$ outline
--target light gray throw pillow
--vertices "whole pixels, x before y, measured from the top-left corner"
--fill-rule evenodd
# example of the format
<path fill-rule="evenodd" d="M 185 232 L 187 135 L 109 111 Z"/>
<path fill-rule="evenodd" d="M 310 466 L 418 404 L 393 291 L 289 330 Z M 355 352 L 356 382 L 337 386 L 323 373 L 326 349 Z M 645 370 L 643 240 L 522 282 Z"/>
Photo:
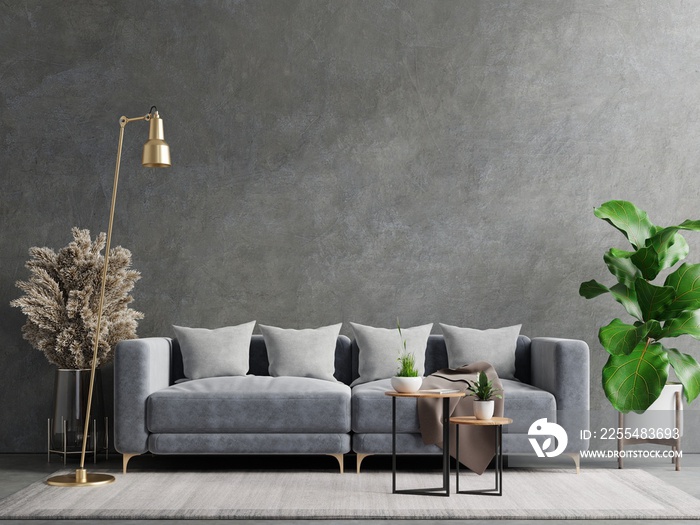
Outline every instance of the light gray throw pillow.
<path fill-rule="evenodd" d="M 197 379 L 221 376 L 238 376 L 247 375 L 249 368 L 249 356 L 251 337 L 256 321 L 239 325 L 210 330 L 202 328 L 191 328 L 172 325 L 181 349 L 184 373 L 188 379 Z"/>
<path fill-rule="evenodd" d="M 259 325 L 266 345 L 269 362 L 269 374 L 274 377 L 283 376 L 305 377 L 321 379 L 329 381 L 337 381 L 334 376 L 335 368 L 335 353 L 337 340 L 342 324 L 337 324 L 313 329 L 285 329 L 263 325 Z"/>
<path fill-rule="evenodd" d="M 515 352 L 520 331 L 522 325 L 518 325 L 495 329 L 480 330 L 469 328 L 462 328 L 439 323 L 444 336 L 448 357 L 448 366 L 453 369 L 480 361 L 484 361 L 492 364 L 499 377 L 505 379 L 514 379 L 515 367 Z"/>
<path fill-rule="evenodd" d="M 395 376 L 398 370 L 398 358 L 403 350 L 403 343 L 397 329 L 377 328 L 350 322 L 359 351 L 359 377 L 350 385 L 352 386 Z M 433 325 L 431 324 L 408 328 L 402 328 L 401 332 L 406 343 L 406 351 L 414 354 L 416 366 L 421 377 L 425 372 L 425 355 L 428 339 Z"/>

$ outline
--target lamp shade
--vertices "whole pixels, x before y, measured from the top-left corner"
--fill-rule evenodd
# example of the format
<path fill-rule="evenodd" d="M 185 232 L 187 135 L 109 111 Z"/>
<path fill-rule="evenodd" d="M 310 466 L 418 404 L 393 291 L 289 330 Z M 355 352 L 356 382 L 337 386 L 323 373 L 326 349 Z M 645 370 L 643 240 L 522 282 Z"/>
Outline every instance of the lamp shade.
<path fill-rule="evenodd" d="M 149 139 L 144 145 L 142 159 L 143 166 L 148 167 L 154 167 L 158 168 L 171 166 L 169 145 L 164 141 L 163 122 L 157 111 L 152 116 L 150 120 Z"/>

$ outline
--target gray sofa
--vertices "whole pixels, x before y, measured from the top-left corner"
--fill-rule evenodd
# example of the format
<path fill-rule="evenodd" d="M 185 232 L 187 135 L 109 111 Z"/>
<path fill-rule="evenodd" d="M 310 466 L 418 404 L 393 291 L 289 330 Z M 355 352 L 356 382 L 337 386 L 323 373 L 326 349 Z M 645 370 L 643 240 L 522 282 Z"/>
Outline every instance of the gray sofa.
<path fill-rule="evenodd" d="M 269 377 L 267 353 L 262 335 L 254 335 L 251 340 L 249 376 L 184 380 L 181 352 L 177 340 L 166 338 L 147 338 L 119 342 L 115 354 L 115 449 L 123 455 L 124 473 L 130 458 L 142 454 L 324 454 L 336 457 L 342 473 L 344 454 L 356 452 L 358 473 L 363 459 L 372 454 L 391 454 L 391 399 L 383 393 L 391 388 L 388 379 L 358 385 L 351 389 L 349 385 L 358 375 L 358 350 L 355 342 L 342 335 L 336 340 L 335 375 L 337 383 L 311 378 Z M 505 395 L 505 416 L 514 419 L 513 424 L 504 428 L 504 454 L 535 454 L 528 440 L 528 428 L 535 420 L 545 417 L 567 429 L 569 441 L 565 452 L 573 457 L 578 467 L 578 452 L 587 449 L 588 441 L 580 438 L 582 430 L 589 429 L 589 350 L 583 341 L 546 338 L 529 339 L 520 335 L 516 351 L 516 380 L 503 380 Z M 397 449 L 400 454 L 441 454 L 436 446 L 423 444 L 418 427 L 415 399 L 399 399 L 397 405 Z M 447 352 L 442 335 L 430 335 L 426 351 L 426 375 L 447 366 Z"/>

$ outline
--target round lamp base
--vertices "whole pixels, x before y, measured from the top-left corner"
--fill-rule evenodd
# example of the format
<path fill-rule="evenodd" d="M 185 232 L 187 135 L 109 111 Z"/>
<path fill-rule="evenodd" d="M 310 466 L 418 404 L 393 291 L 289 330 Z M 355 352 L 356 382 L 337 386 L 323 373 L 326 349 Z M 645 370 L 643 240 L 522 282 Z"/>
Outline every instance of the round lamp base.
<path fill-rule="evenodd" d="M 93 473 L 88 473 L 83 469 L 77 469 L 74 475 L 69 474 L 56 476 L 47 479 L 46 483 L 52 486 L 67 487 L 90 486 L 97 486 L 109 484 L 115 481 L 115 477 L 109 474 Z"/>

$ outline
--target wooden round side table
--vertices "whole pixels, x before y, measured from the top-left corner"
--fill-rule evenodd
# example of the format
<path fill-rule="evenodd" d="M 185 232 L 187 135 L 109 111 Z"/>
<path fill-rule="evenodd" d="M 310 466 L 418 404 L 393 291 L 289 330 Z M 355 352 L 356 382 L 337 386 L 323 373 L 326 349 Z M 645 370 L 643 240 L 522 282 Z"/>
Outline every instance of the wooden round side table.
<path fill-rule="evenodd" d="M 448 422 L 456 426 L 456 454 L 457 458 L 456 473 L 456 493 L 461 494 L 472 494 L 502 496 L 502 491 L 503 456 L 502 445 L 502 426 L 512 423 L 512 419 L 503 417 L 494 417 L 488 420 L 482 420 L 478 419 L 474 416 L 451 417 Z M 493 489 L 484 489 L 460 491 L 459 486 L 459 474 L 460 470 L 459 453 L 459 429 L 461 425 L 482 426 L 496 426 L 495 436 L 496 456 L 495 481 L 495 485 Z"/>

